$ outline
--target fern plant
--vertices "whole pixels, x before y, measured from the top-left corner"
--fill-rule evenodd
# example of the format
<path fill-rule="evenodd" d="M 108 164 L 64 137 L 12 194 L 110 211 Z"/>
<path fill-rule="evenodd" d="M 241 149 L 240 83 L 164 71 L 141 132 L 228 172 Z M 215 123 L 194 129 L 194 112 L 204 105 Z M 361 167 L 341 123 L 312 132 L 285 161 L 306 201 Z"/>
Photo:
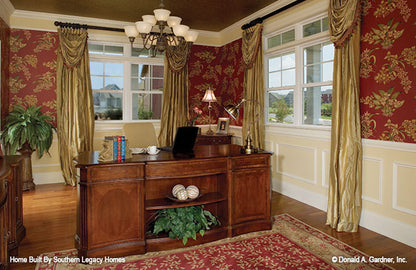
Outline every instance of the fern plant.
<path fill-rule="evenodd" d="M 169 237 L 173 239 L 182 239 L 183 245 L 186 245 L 188 238 L 193 238 L 195 241 L 198 232 L 202 237 L 207 229 L 208 231 L 211 225 L 217 225 L 219 222 L 216 217 L 212 215 L 209 211 L 203 209 L 204 205 L 200 206 L 191 206 L 178 208 L 162 209 L 158 211 L 155 223 L 154 222 L 153 234 L 156 235 L 163 231 L 169 234 Z"/>
<path fill-rule="evenodd" d="M 26 144 L 33 150 L 37 150 L 40 159 L 46 151 L 48 153 L 51 146 L 53 137 L 53 130 L 57 130 L 51 123 L 52 119 L 50 116 L 42 114 L 41 107 L 30 106 L 26 109 L 19 105 L 14 105 L 14 110 L 6 117 L 3 132 L 1 137 L 9 154 L 14 154 Z"/>

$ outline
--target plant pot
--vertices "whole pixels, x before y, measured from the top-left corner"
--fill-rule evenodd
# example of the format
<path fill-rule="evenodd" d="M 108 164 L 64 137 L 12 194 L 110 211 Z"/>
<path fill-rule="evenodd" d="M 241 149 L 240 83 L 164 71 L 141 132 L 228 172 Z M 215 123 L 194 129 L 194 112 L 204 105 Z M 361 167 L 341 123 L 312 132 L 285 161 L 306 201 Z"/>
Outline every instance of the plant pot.
<path fill-rule="evenodd" d="M 34 151 L 30 146 L 28 143 L 25 143 L 20 150 L 18 150 L 21 154 L 23 158 L 23 164 L 21 173 L 22 185 L 22 190 L 25 191 L 33 190 L 35 189 L 35 185 L 33 181 L 32 169 L 31 156 Z"/>

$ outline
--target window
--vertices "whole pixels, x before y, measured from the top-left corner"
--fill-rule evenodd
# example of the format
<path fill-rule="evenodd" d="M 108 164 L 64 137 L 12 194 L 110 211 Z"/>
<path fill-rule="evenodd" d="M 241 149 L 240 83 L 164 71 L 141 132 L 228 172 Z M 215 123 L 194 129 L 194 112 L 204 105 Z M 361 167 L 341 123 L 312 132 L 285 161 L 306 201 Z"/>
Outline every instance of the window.
<path fill-rule="evenodd" d="M 319 34 L 327 29 L 323 26 L 328 19 L 324 18 L 315 21 L 297 25 L 293 31 L 293 36 L 300 37 L 285 46 L 280 50 L 278 44 L 270 49 L 270 39 L 284 34 L 272 35 L 268 39 L 267 49 L 265 55 L 266 61 L 266 116 L 266 123 L 280 123 L 298 125 L 314 125 L 327 126 L 331 125 L 332 107 L 332 78 L 333 68 L 334 48 L 327 35 Z M 308 36 L 307 40 L 301 37 Z"/>
<path fill-rule="evenodd" d="M 163 76 L 163 54 L 158 54 L 155 58 L 150 58 L 148 51 L 130 47 L 130 45 L 118 45 L 96 44 L 89 44 L 90 64 L 91 81 L 93 93 L 94 111 L 96 120 L 143 120 L 160 119 L 162 104 Z"/>
<path fill-rule="evenodd" d="M 268 38 L 267 41 L 267 46 L 269 49 L 295 40 L 295 30 L 294 29 L 278 34 Z"/>

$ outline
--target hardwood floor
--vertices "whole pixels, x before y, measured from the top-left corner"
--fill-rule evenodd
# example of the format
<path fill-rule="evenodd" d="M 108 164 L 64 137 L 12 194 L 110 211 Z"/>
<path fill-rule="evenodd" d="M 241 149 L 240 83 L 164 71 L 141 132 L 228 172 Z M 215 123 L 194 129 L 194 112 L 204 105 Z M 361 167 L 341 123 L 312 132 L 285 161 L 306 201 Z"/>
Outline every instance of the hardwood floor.
<path fill-rule="evenodd" d="M 24 224 L 27 232 L 26 238 L 22 241 L 19 250 L 18 258 L 27 258 L 31 256 L 35 257 L 43 253 L 47 252 L 63 250 L 74 248 L 74 237 L 76 218 L 76 205 L 77 195 L 76 188 L 59 184 L 45 185 L 37 186 L 35 191 L 24 192 L 23 199 Z M 406 258 L 407 264 L 395 264 L 391 266 L 397 269 L 416 269 L 416 249 L 400 243 L 368 230 L 364 228 L 360 228 L 358 233 L 339 233 L 331 229 L 325 225 L 326 213 L 320 210 L 290 198 L 277 193 L 273 193 L 272 198 L 272 215 L 287 213 L 300 220 L 344 242 L 369 255 L 376 257 L 401 257 Z M 34 269 L 36 264 L 27 264 L 19 263 L 17 264 L 11 264 L 10 270 L 21 269 Z"/>

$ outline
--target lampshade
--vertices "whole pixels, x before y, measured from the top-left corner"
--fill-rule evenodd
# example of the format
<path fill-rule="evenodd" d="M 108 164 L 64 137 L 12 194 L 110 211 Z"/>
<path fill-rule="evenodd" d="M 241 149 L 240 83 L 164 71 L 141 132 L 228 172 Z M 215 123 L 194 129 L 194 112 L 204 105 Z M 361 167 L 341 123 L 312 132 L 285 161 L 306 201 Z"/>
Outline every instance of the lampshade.
<path fill-rule="evenodd" d="M 142 17 L 143 21 L 151 24 L 152 26 L 156 24 L 156 21 L 155 16 L 151 15 L 143 15 Z"/>
<path fill-rule="evenodd" d="M 124 27 L 126 35 L 129 37 L 134 37 L 138 36 L 139 33 L 136 27 L 136 26 L 129 25 Z"/>
<path fill-rule="evenodd" d="M 182 19 L 179 17 L 175 16 L 171 16 L 167 19 L 167 23 L 169 27 L 173 27 L 175 25 L 179 25 L 181 23 Z"/>
<path fill-rule="evenodd" d="M 171 12 L 169 10 L 163 9 L 156 9 L 154 10 L 155 18 L 158 21 L 167 21 Z"/>
<path fill-rule="evenodd" d="M 229 115 L 233 117 L 233 119 L 237 119 L 239 115 L 239 110 L 240 106 L 238 105 L 228 104 L 230 105 L 225 106 L 224 108 L 227 112 Z"/>
<path fill-rule="evenodd" d="M 189 29 L 189 27 L 185 25 L 174 25 L 172 28 L 175 35 L 178 36 L 184 37 L 188 31 Z"/>
<path fill-rule="evenodd" d="M 140 34 L 146 34 L 150 33 L 151 29 L 152 29 L 152 25 L 148 22 L 143 21 L 139 21 L 135 23 L 136 25 L 136 27 Z"/>
<path fill-rule="evenodd" d="M 195 42 L 199 34 L 200 33 L 194 30 L 189 30 L 185 36 L 185 40 L 188 42 Z"/>
<path fill-rule="evenodd" d="M 217 102 L 217 100 L 214 94 L 213 90 L 209 89 L 207 89 L 204 96 L 202 100 L 204 102 Z"/>

